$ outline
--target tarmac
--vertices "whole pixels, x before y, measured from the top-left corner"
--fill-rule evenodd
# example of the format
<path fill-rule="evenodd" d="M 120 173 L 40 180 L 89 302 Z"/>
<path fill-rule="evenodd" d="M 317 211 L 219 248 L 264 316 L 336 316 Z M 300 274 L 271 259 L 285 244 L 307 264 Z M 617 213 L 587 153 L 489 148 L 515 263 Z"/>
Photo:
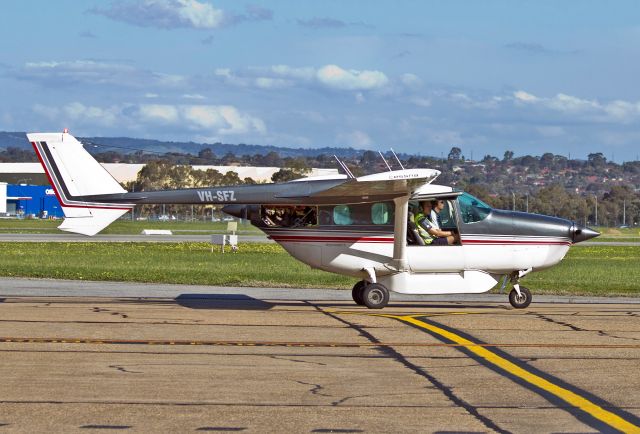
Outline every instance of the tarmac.
<path fill-rule="evenodd" d="M 640 432 L 640 299 L 536 297 L 527 310 L 511 309 L 504 294 L 445 297 L 401 297 L 393 293 L 390 305 L 382 310 L 369 310 L 351 303 L 349 291 L 296 289 L 236 288 L 2 278 L 0 284 L 0 432 L 335 432 Z"/>

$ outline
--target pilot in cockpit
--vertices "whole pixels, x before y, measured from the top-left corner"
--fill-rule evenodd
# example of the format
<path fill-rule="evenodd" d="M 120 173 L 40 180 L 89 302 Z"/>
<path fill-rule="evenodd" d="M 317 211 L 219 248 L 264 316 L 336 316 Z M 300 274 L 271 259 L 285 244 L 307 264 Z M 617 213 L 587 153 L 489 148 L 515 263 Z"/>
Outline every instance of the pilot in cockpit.
<path fill-rule="evenodd" d="M 455 232 L 441 229 L 438 219 L 438 215 L 444 206 L 444 200 L 433 200 L 431 201 L 424 201 L 420 202 L 420 211 L 414 215 L 414 222 L 421 237 L 427 245 L 453 245 L 459 243 L 459 237 Z"/>

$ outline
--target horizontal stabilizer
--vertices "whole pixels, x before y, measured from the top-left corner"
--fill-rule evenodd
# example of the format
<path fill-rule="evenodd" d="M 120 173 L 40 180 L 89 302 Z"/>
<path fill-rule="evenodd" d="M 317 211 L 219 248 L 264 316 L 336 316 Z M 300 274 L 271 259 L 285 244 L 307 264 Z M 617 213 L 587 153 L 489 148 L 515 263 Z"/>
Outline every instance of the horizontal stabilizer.
<path fill-rule="evenodd" d="M 65 210 L 65 219 L 58 229 L 69 232 L 91 236 L 95 235 L 117 219 L 126 213 L 129 209 L 87 209 L 87 215 L 74 217 L 67 216 L 67 210 Z"/>

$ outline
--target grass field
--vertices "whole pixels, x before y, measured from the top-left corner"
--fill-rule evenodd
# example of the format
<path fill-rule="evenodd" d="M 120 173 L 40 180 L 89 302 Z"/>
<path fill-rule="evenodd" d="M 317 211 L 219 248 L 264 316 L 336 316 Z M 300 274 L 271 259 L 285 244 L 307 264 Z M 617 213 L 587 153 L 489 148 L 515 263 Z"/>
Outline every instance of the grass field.
<path fill-rule="evenodd" d="M 166 229 L 174 231 L 177 234 L 205 234 L 209 232 L 226 231 L 227 226 L 227 222 L 193 221 L 194 222 L 176 221 L 134 221 L 121 219 L 116 221 L 100 233 L 105 234 L 140 234 L 143 229 Z M 62 233 L 57 230 L 57 226 L 61 225 L 62 220 L 18 219 L 0 219 L 0 233 Z M 238 229 L 239 233 L 259 233 L 260 230 L 247 223 L 238 225 Z"/>
<path fill-rule="evenodd" d="M 351 288 L 355 279 L 311 269 L 290 256 L 277 244 L 244 244 L 239 253 L 220 253 L 217 249 L 212 253 L 209 243 L 0 243 L 2 258 L 0 262 L 0 276 L 13 276 L 70 279 L 126 281 L 237 286 L 291 287 L 318 287 Z M 529 275 L 522 282 L 535 293 L 612 296 L 617 295 L 640 296 L 640 246 L 611 247 L 607 246 L 572 247 L 565 259 L 557 266 L 545 271 Z"/>

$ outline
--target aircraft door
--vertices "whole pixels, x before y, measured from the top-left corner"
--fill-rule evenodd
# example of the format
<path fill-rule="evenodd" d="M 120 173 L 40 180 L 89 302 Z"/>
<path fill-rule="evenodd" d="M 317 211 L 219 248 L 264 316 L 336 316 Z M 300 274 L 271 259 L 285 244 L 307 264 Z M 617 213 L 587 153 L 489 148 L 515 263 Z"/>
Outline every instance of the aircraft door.
<path fill-rule="evenodd" d="M 513 224 L 512 219 L 496 219 L 491 207 L 468 193 L 464 193 L 458 197 L 456 205 L 458 209 L 458 218 L 461 240 L 464 253 L 466 269 L 489 270 L 496 272 L 513 269 L 515 250 L 512 242 Z"/>
<path fill-rule="evenodd" d="M 411 271 L 416 273 L 425 272 L 459 272 L 465 268 L 464 254 L 462 245 L 458 243 L 454 245 L 407 245 L 407 257 Z M 442 230 L 449 231 L 458 232 L 457 211 L 455 203 L 455 199 L 444 199 L 444 207 L 439 214 L 438 223 Z M 412 203 L 415 212 L 419 211 L 417 203 Z"/>

